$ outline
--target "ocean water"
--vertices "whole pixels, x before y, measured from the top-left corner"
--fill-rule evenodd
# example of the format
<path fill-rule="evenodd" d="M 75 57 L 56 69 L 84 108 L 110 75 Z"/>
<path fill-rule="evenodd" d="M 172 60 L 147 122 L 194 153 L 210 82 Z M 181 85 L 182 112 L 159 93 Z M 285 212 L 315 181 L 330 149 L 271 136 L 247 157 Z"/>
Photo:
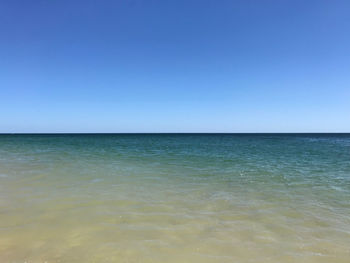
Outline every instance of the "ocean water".
<path fill-rule="evenodd" d="M 296 262 L 301 263 L 318 262 L 350 263 L 350 134 L 260 134 L 256 135 L 214 134 L 142 134 L 118 135 L 0 135 L 0 263 L 101 262 L 256 262 Z"/>

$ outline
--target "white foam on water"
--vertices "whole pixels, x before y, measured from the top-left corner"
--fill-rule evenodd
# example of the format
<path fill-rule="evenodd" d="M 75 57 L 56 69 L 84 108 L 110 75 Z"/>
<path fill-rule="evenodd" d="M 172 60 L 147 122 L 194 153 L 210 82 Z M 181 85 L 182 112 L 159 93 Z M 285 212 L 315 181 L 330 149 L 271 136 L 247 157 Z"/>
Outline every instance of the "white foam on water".
<path fill-rule="evenodd" d="M 91 183 L 95 183 L 103 181 L 102 179 L 98 178 L 91 180 Z"/>

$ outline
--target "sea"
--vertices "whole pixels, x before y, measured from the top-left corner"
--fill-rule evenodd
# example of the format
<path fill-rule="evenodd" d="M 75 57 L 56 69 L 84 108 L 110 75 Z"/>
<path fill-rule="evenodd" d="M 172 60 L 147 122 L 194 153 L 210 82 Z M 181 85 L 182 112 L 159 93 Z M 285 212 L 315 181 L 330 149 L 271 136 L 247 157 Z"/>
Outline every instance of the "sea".
<path fill-rule="evenodd" d="M 165 263 L 169 262 L 190 263 L 268 263 L 350 263 L 350 134 L 1 134 L 0 139 L 0 263 L 35 263 L 116 262 Z"/>

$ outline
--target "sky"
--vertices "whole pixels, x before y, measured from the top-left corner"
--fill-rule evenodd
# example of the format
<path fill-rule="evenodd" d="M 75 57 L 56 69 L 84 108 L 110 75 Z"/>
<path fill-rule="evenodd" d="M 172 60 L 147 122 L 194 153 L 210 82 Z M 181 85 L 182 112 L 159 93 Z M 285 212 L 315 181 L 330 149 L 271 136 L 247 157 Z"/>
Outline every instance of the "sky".
<path fill-rule="evenodd" d="M 328 0 L 241 0 L 196 0 L 94 0 L 39 0 L 26 1 L 10 0 L 0 0 L 0 133 L 93 132 L 350 132 L 350 1 Z"/>

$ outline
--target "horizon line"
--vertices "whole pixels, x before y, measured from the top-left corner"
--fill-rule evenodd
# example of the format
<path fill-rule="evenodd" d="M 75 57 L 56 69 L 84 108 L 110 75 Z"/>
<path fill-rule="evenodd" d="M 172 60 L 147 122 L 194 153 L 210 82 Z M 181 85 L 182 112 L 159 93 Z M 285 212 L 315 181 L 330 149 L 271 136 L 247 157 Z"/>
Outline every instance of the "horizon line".
<path fill-rule="evenodd" d="M 124 135 L 133 135 L 131 134 L 140 135 L 148 135 L 146 134 L 152 135 L 159 134 L 157 135 L 165 134 L 163 135 L 187 134 L 192 135 L 199 134 L 225 134 L 230 135 L 230 134 L 234 135 L 255 134 L 349 134 L 350 136 L 350 132 L 3 132 L 5 133 L 0 132 L 0 135 L 119 135 L 117 134 Z"/>

